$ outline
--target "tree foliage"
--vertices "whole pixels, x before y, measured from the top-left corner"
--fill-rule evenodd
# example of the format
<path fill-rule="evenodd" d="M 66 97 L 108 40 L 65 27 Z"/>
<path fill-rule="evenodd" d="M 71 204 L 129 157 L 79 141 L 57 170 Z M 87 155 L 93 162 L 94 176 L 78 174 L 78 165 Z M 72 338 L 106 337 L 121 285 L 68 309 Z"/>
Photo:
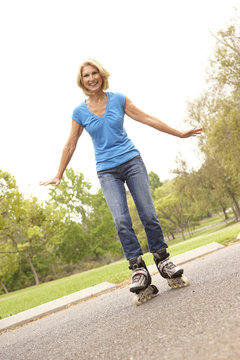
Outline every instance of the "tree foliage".
<path fill-rule="evenodd" d="M 163 184 L 160 180 L 159 176 L 155 173 L 152 171 L 150 171 L 148 175 L 149 176 L 149 180 L 150 188 L 153 199 L 155 199 L 155 190 L 163 185 Z"/>
<path fill-rule="evenodd" d="M 48 267 L 51 262 L 54 255 L 51 250 L 54 244 L 58 243 L 64 225 L 63 220 L 64 212 L 56 210 L 54 206 L 48 205 L 45 207 L 38 203 L 36 198 L 25 199 L 19 192 L 14 178 L 8 173 L 0 171 L 0 187 L 1 191 L 0 206 L 0 248 L 1 280 L 4 284 L 9 278 L 10 274 L 14 275 L 18 271 L 20 266 L 25 262 L 32 274 L 35 284 L 39 284 L 39 273 L 43 274 L 48 271 Z"/>
<path fill-rule="evenodd" d="M 205 161 L 198 175 L 201 179 L 205 178 L 204 194 L 209 193 L 209 202 L 217 204 L 217 196 L 224 210 L 227 206 L 232 206 L 237 220 L 240 221 L 240 209 L 239 205 L 240 189 L 240 148 L 239 144 L 240 124 L 240 56 L 240 31 L 239 22 L 235 20 L 224 30 L 219 31 L 216 36 L 216 48 L 214 57 L 210 62 L 208 87 L 202 95 L 188 106 L 188 120 L 192 125 L 203 126 L 203 135 L 200 139 L 199 143 L 199 147 L 203 154 Z M 205 186 L 209 183 L 209 187 Z"/>

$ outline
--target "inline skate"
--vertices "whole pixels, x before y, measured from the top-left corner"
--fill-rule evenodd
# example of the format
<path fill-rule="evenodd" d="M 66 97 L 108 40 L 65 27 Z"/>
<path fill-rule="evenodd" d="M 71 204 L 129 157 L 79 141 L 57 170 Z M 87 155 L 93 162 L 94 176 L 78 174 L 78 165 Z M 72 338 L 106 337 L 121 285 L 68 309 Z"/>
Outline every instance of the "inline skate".
<path fill-rule="evenodd" d="M 158 292 L 158 290 L 156 286 L 151 284 L 152 280 L 149 272 L 141 256 L 137 257 L 129 260 L 129 267 L 132 271 L 132 283 L 130 287 L 130 292 L 134 293 L 135 294 L 133 299 L 135 304 L 138 306 L 150 299 L 154 297 Z"/>
<path fill-rule="evenodd" d="M 161 276 L 167 280 L 168 284 L 171 288 L 178 288 L 185 287 L 190 285 L 190 283 L 186 276 L 183 275 L 184 270 L 178 266 L 173 263 L 169 258 L 169 254 L 166 250 L 165 248 L 153 253 L 155 263 Z"/>

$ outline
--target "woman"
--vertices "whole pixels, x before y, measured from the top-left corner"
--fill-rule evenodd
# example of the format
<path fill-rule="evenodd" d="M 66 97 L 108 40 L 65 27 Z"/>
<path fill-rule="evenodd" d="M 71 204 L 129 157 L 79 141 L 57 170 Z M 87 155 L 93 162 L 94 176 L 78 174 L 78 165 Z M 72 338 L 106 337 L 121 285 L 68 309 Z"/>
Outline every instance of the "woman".
<path fill-rule="evenodd" d="M 151 277 L 141 256 L 143 253 L 133 229 L 126 198 L 125 181 L 131 193 L 147 236 L 149 251 L 153 254 L 154 260 L 161 275 L 168 280 L 169 284 L 176 279 L 180 280 L 183 273 L 182 269 L 169 260 L 169 254 L 166 250 L 168 246 L 165 241 L 151 197 L 147 172 L 138 150 L 128 137 L 123 125 L 124 115 L 126 114 L 133 119 L 163 132 L 182 138 L 187 138 L 201 133 L 201 129 L 192 129 L 185 132 L 181 132 L 170 127 L 155 117 L 147 114 L 139 109 L 123 94 L 107 92 L 109 74 L 98 61 L 91 59 L 83 62 L 80 66 L 76 82 L 88 98 L 74 110 L 72 117 L 72 129 L 68 140 L 63 150 L 59 168 L 57 174 L 52 180 L 40 183 L 46 185 L 52 184 L 59 185 L 64 172 L 76 148 L 78 140 L 85 128 L 90 135 L 94 145 L 97 172 L 101 187 L 109 208 L 112 214 L 117 231 L 126 258 L 129 262 L 129 267 L 132 271 L 132 284 L 129 290 L 134 293 L 147 289 L 151 283 Z M 181 286 L 187 285 L 182 281 Z"/>

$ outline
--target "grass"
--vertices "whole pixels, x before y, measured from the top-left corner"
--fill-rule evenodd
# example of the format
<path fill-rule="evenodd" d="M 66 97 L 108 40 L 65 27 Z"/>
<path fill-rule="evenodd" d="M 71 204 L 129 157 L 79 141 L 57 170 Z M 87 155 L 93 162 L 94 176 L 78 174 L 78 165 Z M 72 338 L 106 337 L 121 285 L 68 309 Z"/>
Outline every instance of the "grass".
<path fill-rule="evenodd" d="M 47 302 L 80 290 L 105 281 L 113 283 L 119 283 L 129 278 L 131 274 L 126 260 L 122 260 L 102 267 L 53 281 L 20 290 L 4 295 L 0 296 L 0 320 L 9 316 Z M 232 223 L 219 225 L 213 228 L 203 230 L 195 234 L 194 237 L 184 241 L 174 240 L 168 242 L 171 257 L 187 251 L 212 242 L 217 242 L 222 244 L 226 244 L 236 239 L 237 236 L 240 232 L 240 223 Z M 144 259 L 147 265 L 153 264 L 152 254 L 144 254 Z"/>
<path fill-rule="evenodd" d="M 198 225 L 198 229 L 202 228 L 203 227 L 214 225 L 218 224 L 219 223 L 224 221 L 224 219 L 222 215 L 215 215 L 215 216 L 205 219 L 202 222 L 201 220 L 199 227 Z M 232 212 L 228 214 L 229 217 L 233 217 L 233 213 Z"/>

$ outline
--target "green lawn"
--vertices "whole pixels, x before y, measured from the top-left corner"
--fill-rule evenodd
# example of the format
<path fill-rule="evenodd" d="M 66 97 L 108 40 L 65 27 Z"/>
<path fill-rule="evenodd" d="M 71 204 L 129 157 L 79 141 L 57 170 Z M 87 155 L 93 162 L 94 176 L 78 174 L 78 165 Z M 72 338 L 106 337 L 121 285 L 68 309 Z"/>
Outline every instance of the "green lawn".
<path fill-rule="evenodd" d="M 24 289 L 0 296 L 0 318 L 4 318 L 17 313 L 47 302 L 102 282 L 108 281 L 106 282 L 119 283 L 129 278 L 131 274 L 126 259 L 115 263 L 74 275 L 57 280 Z M 209 243 L 214 242 L 225 244 L 234 240 L 240 232 L 240 223 L 232 223 L 227 225 L 224 224 L 204 231 L 203 233 L 196 235 L 192 238 L 185 241 L 169 241 L 169 250 L 172 256 L 179 254 Z M 143 256 L 148 266 L 153 263 L 152 255 L 148 253 Z"/>
<path fill-rule="evenodd" d="M 222 214 L 220 215 L 216 215 L 212 217 L 205 219 L 202 221 L 200 221 L 200 226 L 199 224 L 198 229 L 199 229 L 203 227 L 214 225 L 216 224 L 224 221 L 224 218 Z M 232 212 L 228 213 L 229 218 L 233 218 L 234 216 Z"/>

